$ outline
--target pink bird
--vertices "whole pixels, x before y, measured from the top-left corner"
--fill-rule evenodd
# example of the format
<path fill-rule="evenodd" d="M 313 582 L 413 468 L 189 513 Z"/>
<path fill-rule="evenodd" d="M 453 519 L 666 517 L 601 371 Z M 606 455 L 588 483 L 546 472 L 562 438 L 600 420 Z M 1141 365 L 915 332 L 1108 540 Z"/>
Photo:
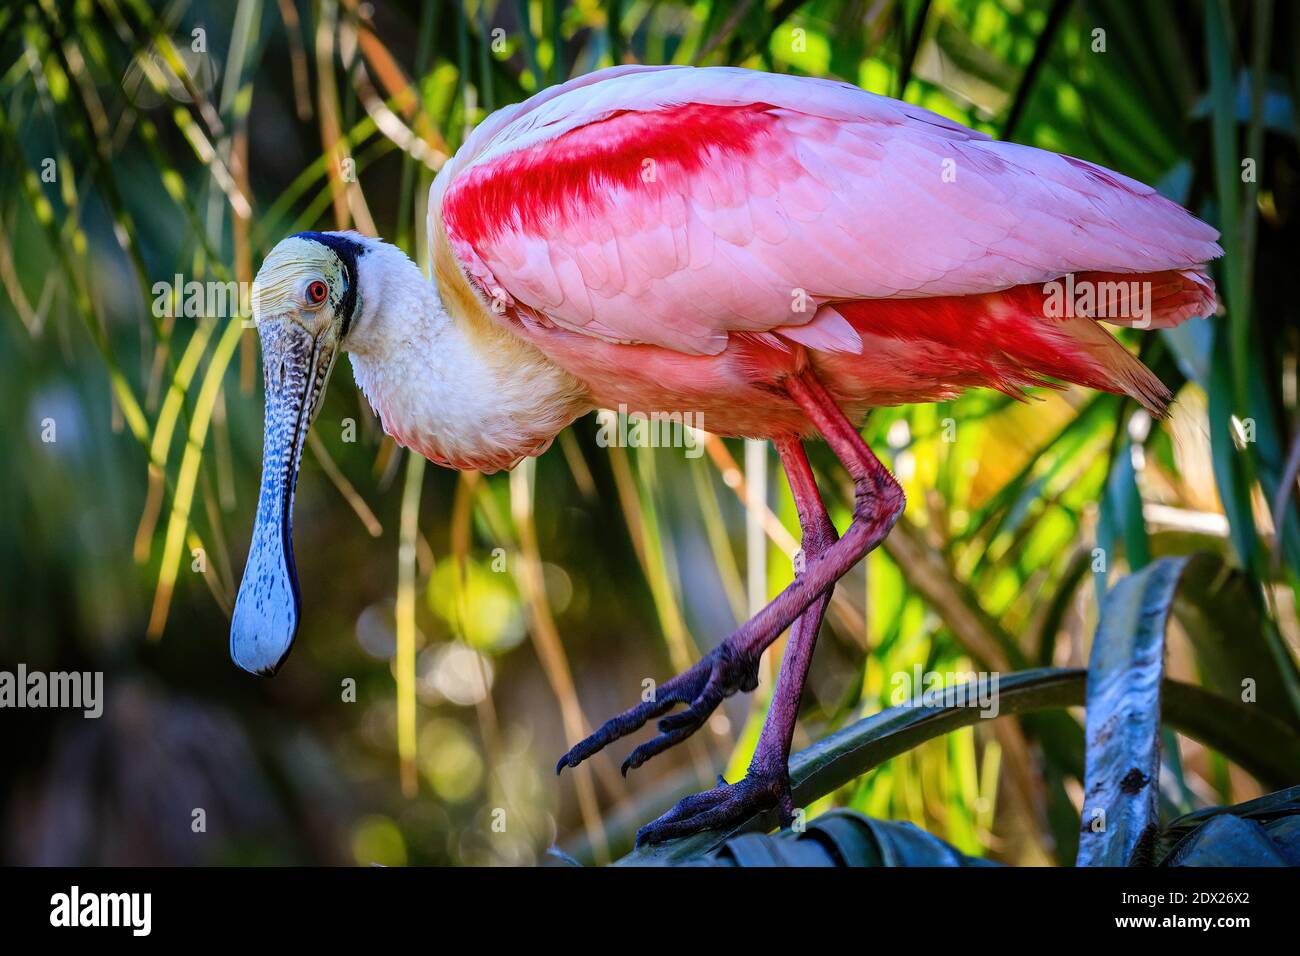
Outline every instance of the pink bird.
<path fill-rule="evenodd" d="M 274 673 L 289 652 L 300 612 L 290 533 L 292 498 L 303 441 L 339 348 L 349 351 L 355 378 L 395 441 L 442 465 L 492 472 L 544 451 L 562 428 L 596 407 L 699 414 L 711 433 L 773 440 L 797 503 L 805 562 L 789 587 L 688 671 L 661 684 L 655 697 L 616 716 L 564 755 L 557 769 L 572 767 L 656 717 L 660 734 L 631 751 L 623 772 L 695 733 L 725 696 L 754 689 L 760 655 L 788 627 L 790 636 L 771 707 L 746 778 L 687 798 L 637 834 L 649 843 L 734 823 L 774 806 L 786 822 L 793 811 L 787 764 L 801 693 L 824 610 L 837 580 L 883 540 L 905 506 L 902 489 L 861 438 L 857 427 L 872 407 L 948 399 L 973 386 L 1019 395 L 1029 386 L 1068 382 L 1131 396 L 1156 417 L 1172 399 L 1165 386 L 1097 321 L 1158 329 L 1213 312 L 1217 301 L 1205 264 L 1221 254 L 1215 230 L 1137 181 L 1081 160 L 995 140 L 921 108 L 837 82 L 720 68 L 623 66 L 577 78 L 487 117 L 440 172 L 430 192 L 428 218 L 432 282 L 397 248 L 354 233 L 303 233 L 278 243 L 259 271 L 253 299 L 263 346 L 267 408 L 262 488 L 253 540 L 232 623 L 232 657 L 250 672 Z M 853 519 L 841 536 L 823 506 L 802 443 L 813 436 L 825 440 L 855 483 Z"/>

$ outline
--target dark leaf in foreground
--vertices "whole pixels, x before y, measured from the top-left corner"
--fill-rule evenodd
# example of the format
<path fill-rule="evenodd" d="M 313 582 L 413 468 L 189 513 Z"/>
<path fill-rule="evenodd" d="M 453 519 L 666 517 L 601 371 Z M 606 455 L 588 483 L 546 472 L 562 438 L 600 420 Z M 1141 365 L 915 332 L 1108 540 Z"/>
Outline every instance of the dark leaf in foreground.
<path fill-rule="evenodd" d="M 1078 866 L 1129 865 L 1151 857 L 1158 828 L 1160 692 L 1164 666 L 1164 633 L 1176 585 L 1188 558 L 1168 558 L 1120 580 L 1106 596 L 1089 662 L 1086 718 L 1087 755 L 1082 826 Z"/>

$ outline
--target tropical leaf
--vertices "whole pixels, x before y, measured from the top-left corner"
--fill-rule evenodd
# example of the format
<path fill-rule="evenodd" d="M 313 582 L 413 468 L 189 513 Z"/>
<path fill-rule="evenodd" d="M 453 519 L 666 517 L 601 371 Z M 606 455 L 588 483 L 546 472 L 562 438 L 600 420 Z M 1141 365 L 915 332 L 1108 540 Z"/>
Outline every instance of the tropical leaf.
<path fill-rule="evenodd" d="M 1160 684 L 1164 673 L 1165 629 L 1178 578 L 1187 564 L 1187 558 L 1162 559 L 1118 582 L 1105 598 L 1089 664 L 1087 696 L 1087 758 L 1082 832 L 1077 863 L 1081 866 L 1128 865 L 1150 857 L 1158 826 Z"/>
<path fill-rule="evenodd" d="M 1203 808 L 1184 815 L 1170 822 L 1164 829 L 1162 836 L 1162 847 L 1166 856 L 1172 847 L 1170 841 L 1179 841 L 1216 816 L 1231 814 L 1265 824 L 1294 817 L 1300 813 L 1300 785 L 1282 789 L 1258 798 L 1230 807 L 1219 806 Z"/>
<path fill-rule="evenodd" d="M 1260 824 L 1234 816 L 1228 815 L 1215 818 L 1187 837 L 1174 850 L 1164 864 L 1170 866 L 1283 866 L 1292 865 L 1283 849 Z M 1300 853 L 1295 853 L 1295 859 L 1300 863 Z"/>
<path fill-rule="evenodd" d="M 948 843 L 908 822 L 876 820 L 852 811 L 837 809 L 820 816 L 799 833 L 789 828 L 773 835 L 749 833 L 728 839 L 713 853 L 685 861 L 682 865 L 728 867 L 948 867 L 997 865 L 962 853 Z M 1300 786 L 1236 806 L 1208 808 L 1177 819 L 1162 831 L 1156 843 L 1163 849 L 1161 866 L 1300 866 Z M 560 855 L 557 860 L 573 865 L 578 861 Z"/>
<path fill-rule="evenodd" d="M 747 867 L 794 866 L 805 867 L 944 867 L 997 865 L 984 860 L 963 854 L 949 844 L 909 822 L 876 820 L 852 811 L 840 809 L 830 811 L 810 823 L 804 833 L 787 830 L 772 836 L 750 833 L 728 840 L 716 853 L 692 861 L 687 865 Z"/>
<path fill-rule="evenodd" d="M 925 741 L 982 720 L 980 708 L 955 704 L 944 706 L 898 706 L 863 719 L 790 757 L 791 782 L 796 806 L 806 806 L 900 754 L 909 751 Z M 1300 740 L 1287 726 L 1249 706 L 1224 699 L 1181 682 L 1165 681 L 1161 693 L 1156 697 L 1169 724 L 1224 753 L 1264 779 L 1284 778 L 1300 766 Z M 1077 669 L 1044 668 L 1000 676 L 997 689 L 997 716 L 1028 714 L 1080 705 L 1085 699 L 1085 672 Z M 773 813 L 754 817 L 729 831 L 708 831 L 665 844 L 641 847 L 619 861 L 619 865 L 674 865 L 710 852 L 732 837 L 746 832 L 771 830 L 776 823 Z M 969 687 L 959 692 L 972 701 L 978 695 Z M 954 701 L 959 699 L 957 689 L 951 689 Z"/>
<path fill-rule="evenodd" d="M 1224 697 L 1247 700 L 1282 721 L 1296 725 L 1296 716 L 1284 674 L 1288 668 L 1295 676 L 1295 661 L 1288 656 L 1277 658 L 1266 633 L 1274 624 L 1263 614 L 1257 591 L 1247 573 L 1227 566 L 1220 557 L 1209 554 L 1198 554 L 1187 564 L 1172 609 L 1195 651 L 1201 683 Z"/>
<path fill-rule="evenodd" d="M 1162 866 L 1300 866 L 1300 787 L 1292 787 L 1236 806 L 1204 808 L 1174 820 L 1163 831 L 1160 844 L 1166 850 Z"/>

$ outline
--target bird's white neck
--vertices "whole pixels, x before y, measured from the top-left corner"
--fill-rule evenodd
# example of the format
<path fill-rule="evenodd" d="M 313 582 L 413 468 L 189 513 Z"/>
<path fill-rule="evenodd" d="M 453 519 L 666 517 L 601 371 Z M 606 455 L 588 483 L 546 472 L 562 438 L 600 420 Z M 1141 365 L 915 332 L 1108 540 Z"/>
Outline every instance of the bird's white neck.
<path fill-rule="evenodd" d="M 590 407 L 582 387 L 528 344 L 494 323 L 479 304 L 482 315 L 452 315 L 435 285 L 397 248 L 375 240 L 366 240 L 367 252 L 358 259 L 358 309 L 344 344 L 350 355 L 356 381 L 393 439 L 440 464 L 489 472 L 511 467 L 527 455 L 541 454 L 560 430 Z M 453 310 L 464 311 L 471 307 L 457 294 Z"/>

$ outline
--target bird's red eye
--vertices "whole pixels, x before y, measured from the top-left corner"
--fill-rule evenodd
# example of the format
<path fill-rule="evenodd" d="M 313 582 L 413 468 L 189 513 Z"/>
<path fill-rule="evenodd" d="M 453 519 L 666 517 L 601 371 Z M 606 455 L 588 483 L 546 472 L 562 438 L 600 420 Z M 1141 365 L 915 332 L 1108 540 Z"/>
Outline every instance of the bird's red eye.
<path fill-rule="evenodd" d="M 323 281 L 317 280 L 310 283 L 307 288 L 306 293 L 308 301 L 312 304 L 320 304 L 324 302 L 326 298 L 328 290 L 326 285 Z"/>

